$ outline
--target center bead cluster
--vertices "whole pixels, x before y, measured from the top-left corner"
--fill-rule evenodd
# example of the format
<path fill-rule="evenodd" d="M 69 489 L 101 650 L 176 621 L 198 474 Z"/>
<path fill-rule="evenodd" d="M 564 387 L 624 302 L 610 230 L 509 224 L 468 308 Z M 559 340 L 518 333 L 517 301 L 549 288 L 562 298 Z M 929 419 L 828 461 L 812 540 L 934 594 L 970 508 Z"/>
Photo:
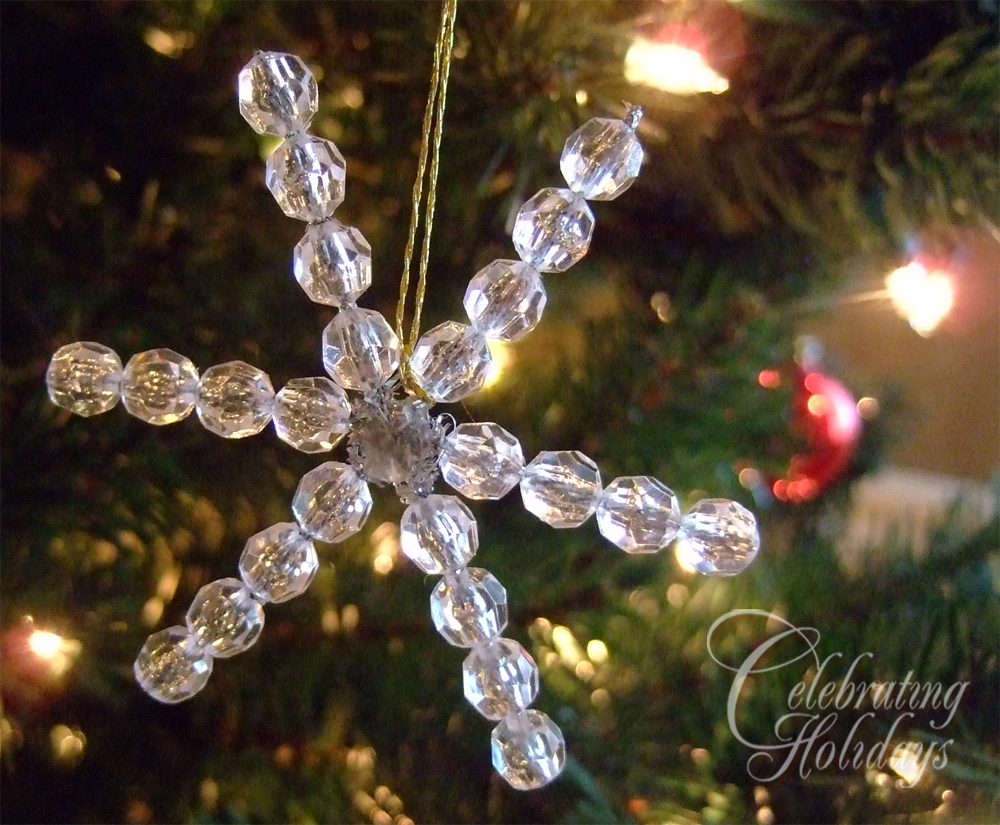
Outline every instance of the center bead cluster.
<path fill-rule="evenodd" d="M 389 388 L 383 388 L 355 403 L 348 445 L 349 462 L 361 477 L 378 484 L 393 484 L 401 500 L 408 503 L 429 495 L 439 474 L 438 463 L 445 435 L 445 426 L 440 417 L 431 417 L 428 403 L 413 397 L 399 397 Z"/>

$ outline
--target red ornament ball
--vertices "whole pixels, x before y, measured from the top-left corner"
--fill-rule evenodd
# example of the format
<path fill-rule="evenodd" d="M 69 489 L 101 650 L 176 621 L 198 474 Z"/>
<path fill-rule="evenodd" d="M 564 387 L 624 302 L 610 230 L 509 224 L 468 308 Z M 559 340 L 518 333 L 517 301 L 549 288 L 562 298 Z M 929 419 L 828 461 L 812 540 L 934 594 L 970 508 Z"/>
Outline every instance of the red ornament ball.
<path fill-rule="evenodd" d="M 813 499 L 845 473 L 855 455 L 861 434 L 862 420 L 855 397 L 839 379 L 821 372 L 813 366 L 794 365 L 791 378 L 794 383 L 792 426 L 805 440 L 808 449 L 791 457 L 788 470 L 784 477 L 773 480 L 771 486 L 774 496 L 780 500 L 796 503 Z M 757 378 L 762 387 L 775 388 L 781 383 L 782 376 L 778 370 L 764 370 Z"/>

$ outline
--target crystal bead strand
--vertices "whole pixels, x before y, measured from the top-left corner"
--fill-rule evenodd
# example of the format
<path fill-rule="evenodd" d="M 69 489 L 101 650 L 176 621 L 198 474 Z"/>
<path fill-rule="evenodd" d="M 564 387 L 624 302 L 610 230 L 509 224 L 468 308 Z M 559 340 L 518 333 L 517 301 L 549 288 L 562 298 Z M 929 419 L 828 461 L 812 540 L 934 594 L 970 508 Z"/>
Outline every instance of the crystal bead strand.
<path fill-rule="evenodd" d="M 657 480 L 648 476 L 617 477 L 600 494 L 596 510 L 598 524 L 601 535 L 627 553 L 642 554 L 654 553 L 666 547 L 676 538 L 678 557 L 689 567 L 703 574 L 713 576 L 732 576 L 741 572 L 753 561 L 760 547 L 760 536 L 754 515 L 739 503 L 723 499 L 701 499 L 681 518 L 678 499 L 670 489 Z M 549 500 L 557 499 L 558 493 L 549 492 Z"/>
<path fill-rule="evenodd" d="M 595 512 L 601 535 L 629 554 L 656 553 L 678 538 L 681 557 L 705 575 L 736 575 L 754 559 L 761 543 L 754 515 L 738 503 L 720 499 L 700 500 L 682 520 L 677 495 L 657 479 L 647 476 L 617 477 L 602 490 L 599 468 L 588 456 L 576 451 L 543 451 L 525 468 L 520 442 L 510 433 L 495 423 L 470 423 L 459 425 L 445 437 L 438 462 L 443 480 L 468 499 L 500 499 L 519 484 L 525 508 L 547 524 L 559 528 L 579 527 Z"/>
<path fill-rule="evenodd" d="M 338 314 L 323 332 L 322 357 L 327 374 L 344 390 L 370 392 L 385 383 L 399 366 L 402 354 L 399 340 L 380 312 L 356 307 L 356 301 L 372 285 L 371 246 L 357 228 L 346 227 L 332 216 L 345 197 L 346 161 L 333 142 L 305 133 L 319 106 L 316 80 L 300 58 L 286 53 L 262 52 L 255 55 L 239 74 L 238 87 L 241 113 L 255 131 L 285 138 L 266 162 L 266 184 L 285 215 L 310 223 L 293 252 L 293 275 L 312 301 L 338 308 Z M 292 392 L 301 403 L 281 407 L 282 419 L 274 419 L 278 434 L 294 447 L 307 452 L 326 451 L 344 434 L 341 399 L 333 400 L 325 389 L 323 401 L 312 391 L 312 407 L 298 388 Z M 314 408 L 326 414 L 321 424 L 310 427 L 303 424 Z"/>
<path fill-rule="evenodd" d="M 657 480 L 648 476 L 618 477 L 608 485 L 601 495 L 596 514 L 599 530 L 604 537 L 624 551 L 631 554 L 645 554 L 658 552 L 672 541 L 678 532 L 680 519 L 679 503 L 675 493 Z"/>
<path fill-rule="evenodd" d="M 275 393 L 269 376 L 261 370 L 243 361 L 232 361 L 205 369 L 198 384 L 195 407 L 201 424 L 211 432 L 226 438 L 238 439 L 254 435 L 262 431 L 271 420 L 274 405 Z"/>
<path fill-rule="evenodd" d="M 360 531 L 373 505 L 368 486 L 350 466 L 330 461 L 304 474 L 291 504 L 297 523 L 278 523 L 252 536 L 246 543 L 239 562 L 240 579 L 226 577 L 200 588 L 187 613 L 186 626 L 174 626 L 150 635 L 134 663 L 135 680 L 153 698 L 170 705 L 190 698 L 203 688 L 211 674 L 213 659 L 231 657 L 252 647 L 264 626 L 263 604 L 284 602 L 303 594 L 312 583 L 319 566 L 314 540 L 338 543 Z"/>
<path fill-rule="evenodd" d="M 223 437 L 236 439 L 259 433 L 271 420 L 275 399 L 274 391 L 267 373 L 242 361 L 234 361 L 210 367 L 200 376 L 191 360 L 165 347 L 133 355 L 123 370 L 119 356 L 107 346 L 93 342 L 79 342 L 58 348 L 45 372 L 49 398 L 59 406 L 81 416 L 91 416 L 111 410 L 121 399 L 128 413 L 148 423 L 160 426 L 181 421 L 195 409 L 204 428 Z"/>
<path fill-rule="evenodd" d="M 432 494 L 409 505 L 401 518 L 400 540 L 403 553 L 426 574 L 443 576 L 430 595 L 431 618 L 437 630 L 453 646 L 472 649 L 462 665 L 465 698 L 486 718 L 500 722 L 493 734 L 493 762 L 496 769 L 513 787 L 524 790 L 540 787 L 558 776 L 565 762 L 565 744 L 561 732 L 543 712 L 527 709 L 537 694 L 539 685 L 538 669 L 529 653 L 516 641 L 500 637 L 508 622 L 506 590 L 487 570 L 467 566 L 479 548 L 476 520 L 464 503 L 454 496 Z M 465 432 L 452 443 L 475 437 Z M 486 429 L 497 425 L 474 425 Z"/>
<path fill-rule="evenodd" d="M 489 499 L 494 500 L 502 498 L 519 483 L 524 467 L 524 458 L 520 442 L 509 432 L 495 423 L 467 423 L 456 426 L 445 438 L 439 459 L 441 476 L 445 482 L 467 498 L 475 500 Z"/>
<path fill-rule="evenodd" d="M 702 499 L 691 508 L 681 521 L 678 533 L 678 556 L 697 571 L 711 576 L 733 576 L 743 571 L 755 558 L 760 548 L 760 536 L 754 515 L 739 503 L 723 499 Z"/>
<path fill-rule="evenodd" d="M 127 363 L 122 375 L 121 391 L 123 404 L 130 414 L 147 422 L 158 426 L 177 422 L 189 416 L 198 400 L 199 374 L 191 360 L 170 349 L 160 348 L 133 355 Z"/>
<path fill-rule="evenodd" d="M 577 451 L 543 451 L 525 469 L 519 482 L 523 504 L 528 511 L 547 524 L 560 529 L 574 528 L 583 524 L 596 510 L 602 493 L 600 473 L 596 464 L 587 456 Z"/>
<path fill-rule="evenodd" d="M 277 394 L 274 401 L 273 420 L 276 434 L 289 445 L 303 452 L 310 453 L 330 452 L 348 432 L 350 427 L 351 406 L 343 389 L 326 377 L 291 379 Z"/>
<path fill-rule="evenodd" d="M 301 59 L 293 55 L 274 52 L 257 52 L 238 75 L 238 94 L 240 113 L 257 133 L 282 137 L 282 141 L 265 163 L 265 182 L 280 207 L 290 217 L 316 224 L 328 220 L 344 198 L 346 167 L 339 149 L 330 141 L 305 133 L 318 108 L 318 87 L 314 77 Z"/>
<path fill-rule="evenodd" d="M 118 355 L 107 346 L 93 342 L 77 342 L 60 347 L 52 356 L 46 372 L 46 384 L 50 400 L 58 406 L 80 416 L 88 417 L 106 412 L 117 405 L 121 392 L 122 362 Z"/>
<path fill-rule="evenodd" d="M 197 593 L 186 615 L 186 626 L 174 626 L 153 634 L 147 639 L 134 664 L 135 678 L 146 693 L 160 702 L 175 704 L 191 698 L 205 686 L 213 669 L 213 659 L 231 657 L 251 647 L 257 640 L 264 624 L 264 614 L 261 604 L 243 582 L 234 578 L 224 578 L 205 585 Z"/>
<path fill-rule="evenodd" d="M 592 118 L 567 139 L 560 164 L 569 189 L 544 188 L 522 206 L 515 222 L 511 238 L 521 260 L 496 259 L 471 278 L 463 303 L 472 326 L 449 321 L 433 328 L 420 337 L 410 359 L 410 372 L 423 391 L 436 402 L 454 402 L 467 397 L 482 388 L 490 366 L 489 340 L 510 343 L 521 339 L 539 324 L 547 297 L 540 273 L 563 272 L 582 258 L 588 250 L 595 220 L 586 200 L 611 200 L 626 190 L 638 175 L 644 154 L 635 133 L 642 110 L 631 106 L 624 120 Z"/>

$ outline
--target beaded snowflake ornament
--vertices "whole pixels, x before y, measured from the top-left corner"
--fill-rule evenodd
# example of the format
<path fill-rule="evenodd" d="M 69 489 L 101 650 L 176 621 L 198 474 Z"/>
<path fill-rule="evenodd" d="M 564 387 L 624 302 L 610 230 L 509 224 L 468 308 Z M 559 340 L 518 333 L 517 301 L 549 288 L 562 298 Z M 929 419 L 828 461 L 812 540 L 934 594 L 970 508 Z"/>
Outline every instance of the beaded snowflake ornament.
<path fill-rule="evenodd" d="M 89 341 L 70 344 L 55 352 L 45 377 L 52 402 L 83 417 L 109 411 L 121 399 L 128 413 L 157 426 L 178 422 L 195 410 L 205 429 L 233 440 L 257 434 L 271 421 L 279 438 L 304 453 L 328 453 L 346 437 L 346 462 L 323 462 L 303 476 L 291 503 L 295 521 L 276 524 L 249 538 L 239 561 L 239 577 L 221 579 L 201 587 L 187 613 L 186 623 L 151 634 L 133 666 L 137 681 L 151 697 L 167 704 L 188 700 L 206 685 L 216 660 L 243 652 L 255 643 L 264 625 L 264 604 L 290 600 L 307 590 L 319 566 L 314 541 L 338 543 L 361 531 L 373 504 L 369 485 L 392 485 L 407 507 L 401 519 L 401 550 L 424 573 L 442 576 L 429 597 L 432 622 L 448 643 L 470 651 L 463 665 L 464 695 L 482 715 L 498 722 L 491 736 L 494 768 L 516 789 L 536 789 L 556 778 L 566 762 L 562 732 L 545 713 L 530 708 L 540 685 L 537 665 L 520 643 L 500 636 L 509 621 L 505 588 L 487 570 L 468 566 L 478 549 L 477 521 L 459 497 L 432 493 L 438 477 L 467 499 L 500 499 L 518 485 L 526 510 L 554 528 L 575 528 L 595 514 L 601 534 L 627 553 L 653 553 L 678 539 L 680 552 L 695 569 L 708 575 L 733 576 L 753 561 L 760 543 L 754 516 L 737 502 L 702 499 L 682 518 L 674 492 L 648 476 L 619 477 L 603 488 L 598 465 L 579 451 L 544 451 L 526 464 L 518 439 L 497 423 L 454 424 L 451 415 L 431 415 L 433 403 L 461 401 L 483 387 L 490 363 L 489 341 L 514 342 L 538 325 L 547 300 L 541 273 L 564 272 L 587 253 L 595 221 L 588 201 L 611 200 L 627 190 L 638 175 L 644 152 L 635 134 L 641 112 L 633 107 L 623 120 L 594 117 L 568 138 L 559 164 L 569 188 L 544 188 L 522 206 L 511 234 L 520 260 L 495 260 L 472 277 L 463 302 L 470 323 L 446 322 L 424 333 L 407 359 L 398 336 L 380 313 L 355 305 L 372 281 L 370 246 L 359 231 L 332 218 L 345 192 L 345 161 L 334 143 L 305 132 L 319 104 L 317 83 L 301 58 L 282 53 L 258 53 L 238 75 L 239 111 L 257 132 L 284 138 L 266 162 L 266 183 L 285 215 L 309 223 L 292 256 L 294 276 L 311 300 L 340 310 L 321 336 L 325 376 L 291 380 L 276 394 L 266 373 L 240 360 L 209 367 L 200 375 L 190 360 L 167 348 L 135 354 L 124 367 L 112 349 Z"/>

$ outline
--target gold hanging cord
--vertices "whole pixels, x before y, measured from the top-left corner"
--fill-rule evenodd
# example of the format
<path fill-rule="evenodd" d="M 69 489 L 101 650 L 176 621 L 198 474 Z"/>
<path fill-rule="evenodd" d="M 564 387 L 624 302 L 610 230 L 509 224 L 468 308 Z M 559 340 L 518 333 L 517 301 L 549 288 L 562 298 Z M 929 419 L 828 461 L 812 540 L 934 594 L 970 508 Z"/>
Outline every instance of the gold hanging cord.
<path fill-rule="evenodd" d="M 396 315 L 396 331 L 403 348 L 403 379 L 409 385 L 407 365 L 409 356 L 418 339 L 421 314 L 426 291 L 427 271 L 431 234 L 433 222 L 440 151 L 446 95 L 453 47 L 457 0 L 444 0 L 442 10 L 440 27 L 435 48 L 430 90 L 425 112 L 417 175 L 413 188 L 412 211 Z M 427 198 L 424 208 L 423 242 L 420 256 L 414 309 L 408 339 L 404 334 L 404 322 L 412 261 L 420 222 L 420 209 L 424 186 L 424 178 L 428 171 L 428 154 L 430 158 Z M 433 142 L 430 141 L 433 124 Z"/>

